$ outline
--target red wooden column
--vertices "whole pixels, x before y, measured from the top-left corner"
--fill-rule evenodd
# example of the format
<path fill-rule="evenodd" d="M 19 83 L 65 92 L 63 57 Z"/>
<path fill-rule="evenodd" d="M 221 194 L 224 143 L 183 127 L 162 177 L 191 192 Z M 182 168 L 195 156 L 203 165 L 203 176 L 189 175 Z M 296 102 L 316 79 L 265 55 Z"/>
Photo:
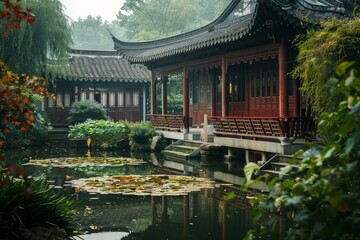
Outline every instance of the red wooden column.
<path fill-rule="evenodd" d="M 156 114 L 156 76 L 155 72 L 152 71 L 151 74 L 152 74 L 151 79 L 151 114 Z"/>
<path fill-rule="evenodd" d="M 227 66 L 226 59 L 224 56 L 222 59 L 222 66 L 221 64 L 222 74 L 221 76 L 222 80 L 222 116 L 228 116 L 228 95 L 227 78 Z"/>
<path fill-rule="evenodd" d="M 162 77 L 161 81 L 162 85 L 161 88 L 162 86 L 162 113 L 163 115 L 167 114 L 167 86 L 168 78 L 169 77 L 166 76 Z"/>
<path fill-rule="evenodd" d="M 214 71 L 210 70 L 209 69 L 210 74 L 211 88 L 211 95 L 212 93 L 211 102 L 211 114 L 212 116 L 216 116 L 216 98 L 217 94 L 216 89 L 217 83 L 217 79 L 215 69 Z"/>
<path fill-rule="evenodd" d="M 288 100 L 288 89 L 287 68 L 287 57 L 288 45 L 287 38 L 283 36 L 281 40 L 281 44 L 280 44 L 278 57 L 279 73 L 279 117 L 282 118 L 288 117 L 289 113 Z"/>
<path fill-rule="evenodd" d="M 184 126 L 184 133 L 188 133 L 189 131 L 190 124 L 189 107 L 189 83 L 187 66 L 185 64 L 183 67 L 183 102 L 184 100 L 183 107 Z"/>

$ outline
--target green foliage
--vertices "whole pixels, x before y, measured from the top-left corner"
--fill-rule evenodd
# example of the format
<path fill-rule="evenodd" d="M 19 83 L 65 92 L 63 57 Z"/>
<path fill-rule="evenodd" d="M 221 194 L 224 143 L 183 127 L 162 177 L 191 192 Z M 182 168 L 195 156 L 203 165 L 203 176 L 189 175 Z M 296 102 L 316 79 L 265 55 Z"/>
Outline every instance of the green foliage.
<path fill-rule="evenodd" d="M 157 141 L 155 146 L 154 147 L 154 151 L 160 151 L 164 149 L 171 144 L 171 140 L 167 139 L 162 135 L 164 134 L 159 134 L 161 135 L 158 135 Z"/>
<path fill-rule="evenodd" d="M 216 0 L 176 0 L 172 1 L 164 0 L 150 0 L 146 1 L 142 0 L 126 0 L 123 6 L 117 16 L 120 23 L 127 30 L 126 34 L 129 40 L 145 40 L 156 39 L 188 31 L 204 25 L 215 18 L 229 2 L 229 0 L 224 0 L 220 1 Z"/>
<path fill-rule="evenodd" d="M 100 16 L 94 17 L 89 15 L 85 20 L 80 18 L 72 23 L 72 33 L 73 47 L 76 49 L 106 50 L 113 50 L 113 42 L 109 31 L 118 38 L 122 38 L 124 30 L 116 20 L 111 23 L 102 20 Z"/>
<path fill-rule="evenodd" d="M 174 75 L 170 76 L 167 85 L 167 114 L 182 114 L 183 110 L 183 94 L 182 75 L 180 74 L 176 74 L 178 75 Z M 157 101 L 157 105 L 156 103 L 157 108 L 156 112 L 161 114 L 162 110 L 161 109 L 162 105 L 161 103 L 162 99 L 162 95 L 161 84 L 157 84 L 156 87 L 157 87 L 156 91 L 157 95 L 156 99 Z"/>
<path fill-rule="evenodd" d="M 77 101 L 73 103 L 69 112 L 69 118 L 68 116 L 67 121 L 69 124 L 73 124 L 82 123 L 89 119 L 96 120 L 106 120 L 107 118 L 106 111 L 101 104 L 93 100 L 80 100 L 82 101 Z"/>
<path fill-rule="evenodd" d="M 337 111 L 331 112 L 323 112 L 319 118 L 318 127 L 319 133 L 328 135 L 327 142 L 313 147 L 305 152 L 301 151 L 297 154 L 303 156 L 300 169 L 285 169 L 287 176 L 283 174 L 269 182 L 269 194 L 265 200 L 260 200 L 254 211 L 257 215 L 255 219 L 263 219 L 259 223 L 257 231 L 249 234 L 248 239 L 255 239 L 256 234 L 262 233 L 275 239 L 277 231 L 263 232 L 268 227 L 274 227 L 278 218 L 277 214 L 282 213 L 289 223 L 289 227 L 286 232 L 285 239 L 358 239 L 358 227 L 360 223 L 360 181 L 358 177 L 360 166 L 360 79 L 357 71 L 353 67 L 357 65 L 346 62 L 339 65 L 335 70 L 337 78 L 333 78 L 337 86 L 333 92 L 333 97 L 338 97 L 340 101 Z M 267 179 L 263 175 L 257 181 Z"/>
<path fill-rule="evenodd" d="M 28 132 L 26 132 L 25 137 L 27 139 L 30 141 L 30 145 L 37 145 L 37 146 L 45 144 L 48 138 L 48 134 L 51 127 L 45 122 L 47 121 L 40 121 L 44 119 L 40 114 L 36 115 L 38 116 L 32 126 Z"/>
<path fill-rule="evenodd" d="M 153 137 L 155 136 L 155 130 L 151 124 L 150 122 L 138 122 L 136 123 L 132 123 L 129 125 L 130 129 L 129 137 L 131 150 L 134 151 L 150 151 L 151 149 L 150 145 Z"/>
<path fill-rule="evenodd" d="M 68 137 L 71 139 L 87 140 L 89 137 L 92 141 L 91 146 L 107 148 L 116 146 L 118 142 L 127 138 L 127 127 L 124 123 L 120 122 L 114 122 L 103 120 L 89 120 L 85 122 L 71 127 Z"/>
<path fill-rule="evenodd" d="M 73 236 L 75 211 L 73 210 L 75 202 L 67 197 L 61 196 L 48 186 L 46 179 L 35 180 L 31 179 L 22 180 L 14 178 L 5 173 L 0 173 L 0 223 L 0 239 L 22 239 L 19 234 L 22 229 L 37 227 L 41 226 L 42 227 L 52 228 L 57 226 L 64 229 L 69 236 Z"/>
<path fill-rule="evenodd" d="M 338 98 L 332 97 L 329 98 L 337 83 L 336 79 L 332 79 L 337 76 L 335 72 L 336 67 L 340 62 L 349 61 L 354 61 L 360 64 L 360 19 L 358 18 L 343 20 L 333 20 L 321 23 L 320 29 L 308 31 L 306 35 L 299 36 L 296 40 L 296 45 L 299 49 L 299 54 L 297 59 L 299 63 L 293 72 L 293 76 L 302 80 L 302 84 L 301 89 L 303 94 L 309 96 L 308 100 L 315 117 L 324 111 L 334 111 L 339 102 Z"/>
<path fill-rule="evenodd" d="M 35 146 L 39 146 L 44 145 L 48 137 L 48 133 L 51 127 L 50 127 L 46 121 L 41 115 L 42 114 L 37 114 L 34 123 L 31 124 L 31 127 L 28 131 L 24 132 L 20 130 L 16 129 L 13 129 L 10 133 L 6 135 L 6 147 L 12 147 Z"/>
<path fill-rule="evenodd" d="M 32 9 L 32 13 L 36 16 L 35 22 L 30 25 L 22 22 L 19 30 L 10 32 L 6 38 L 0 38 L 0 45 L 5 47 L 0 48 L 0 58 L 4 60 L 11 69 L 19 73 L 25 73 L 29 75 L 36 75 L 40 76 L 44 74 L 47 60 L 52 59 L 67 58 L 67 52 L 71 38 L 70 26 L 68 26 L 67 19 L 63 12 L 62 6 L 59 0 L 27 0 L 22 3 L 23 7 Z"/>

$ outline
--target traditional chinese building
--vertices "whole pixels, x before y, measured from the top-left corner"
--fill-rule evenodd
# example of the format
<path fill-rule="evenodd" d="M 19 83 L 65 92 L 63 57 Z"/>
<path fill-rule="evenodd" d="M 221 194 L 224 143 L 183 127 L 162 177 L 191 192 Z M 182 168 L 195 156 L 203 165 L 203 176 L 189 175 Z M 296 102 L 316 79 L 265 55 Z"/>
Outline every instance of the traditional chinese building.
<path fill-rule="evenodd" d="M 140 42 L 125 42 L 113 37 L 115 48 L 119 54 L 133 64 L 144 64 L 152 72 L 151 87 L 151 120 L 157 128 L 168 132 L 181 129 L 186 140 L 190 127 L 203 125 L 205 114 L 215 129 L 215 142 L 229 147 L 241 148 L 264 152 L 290 153 L 292 149 L 285 150 L 284 146 L 291 145 L 292 140 L 301 136 L 306 129 L 305 98 L 299 93 L 299 79 L 292 79 L 289 73 L 294 65 L 297 52 L 292 46 L 292 42 L 297 35 L 316 25 L 319 21 L 336 16 L 344 17 L 353 6 L 353 1 L 329 0 L 233 0 L 216 20 L 201 28 L 171 37 L 152 41 Z M 167 115 L 167 80 L 176 73 L 182 75 L 184 105 L 182 116 Z M 162 112 L 156 112 L 156 84 L 162 84 Z"/>
<path fill-rule="evenodd" d="M 118 55 L 115 51 L 98 51 L 76 50 L 69 50 L 69 60 L 65 64 L 53 66 L 55 74 L 52 77 L 54 87 L 52 91 L 56 94 L 56 99 L 48 98 L 45 107 L 48 117 L 53 125 L 66 125 L 66 119 L 72 103 L 75 101 L 89 99 L 97 101 L 104 106 L 110 119 L 116 121 L 120 120 L 137 121 L 145 120 L 147 114 L 146 109 L 147 101 L 149 93 L 150 72 L 146 67 L 141 64 L 131 64 L 126 60 Z"/>

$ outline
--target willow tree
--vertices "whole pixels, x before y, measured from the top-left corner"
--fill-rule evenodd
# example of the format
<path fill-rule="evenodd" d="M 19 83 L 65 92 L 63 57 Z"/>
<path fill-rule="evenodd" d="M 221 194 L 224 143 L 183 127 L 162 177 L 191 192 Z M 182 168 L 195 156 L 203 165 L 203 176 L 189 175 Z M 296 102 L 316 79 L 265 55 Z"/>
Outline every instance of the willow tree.
<path fill-rule="evenodd" d="M 302 85 L 301 89 L 303 94 L 310 97 L 308 98 L 310 107 L 315 118 L 321 113 L 324 112 L 334 111 L 339 103 L 339 98 L 329 98 L 336 87 L 337 81 L 332 80 L 342 73 L 336 72 L 336 66 L 340 63 L 345 61 L 352 62 L 357 62 L 356 68 L 359 68 L 360 58 L 360 18 L 354 17 L 349 19 L 339 20 L 335 19 L 321 23 L 319 29 L 310 30 L 304 35 L 298 37 L 296 44 L 299 50 L 299 54 L 297 59 L 299 63 L 293 72 L 294 77 L 301 79 Z"/>
<path fill-rule="evenodd" d="M 66 57 L 68 47 L 71 42 L 71 31 L 68 25 L 67 17 L 64 13 L 63 8 L 59 0 L 30 0 L 22 2 L 22 7 L 31 9 L 36 19 L 34 23 L 30 25 L 24 21 L 20 23 L 19 30 L 9 32 L 6 37 L 1 38 L 0 59 L 3 59 L 12 70 L 19 73 L 25 73 L 29 75 L 43 75 L 46 69 L 46 61 L 49 59 L 58 59 Z"/>

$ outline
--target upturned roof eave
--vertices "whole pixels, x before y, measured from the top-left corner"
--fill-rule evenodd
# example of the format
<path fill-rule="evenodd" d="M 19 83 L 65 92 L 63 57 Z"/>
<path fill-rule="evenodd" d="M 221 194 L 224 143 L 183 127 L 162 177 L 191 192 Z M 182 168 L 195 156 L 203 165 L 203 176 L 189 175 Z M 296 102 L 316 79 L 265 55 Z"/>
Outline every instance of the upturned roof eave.
<path fill-rule="evenodd" d="M 114 38 L 114 46 L 118 53 L 127 60 L 132 63 L 140 63 L 145 64 L 150 62 L 204 49 L 209 47 L 221 45 L 226 42 L 233 42 L 246 37 L 251 32 L 258 15 L 259 8 L 265 8 L 270 7 L 283 18 L 300 28 L 305 29 L 311 26 L 319 24 L 322 19 L 316 19 L 320 12 L 332 13 L 338 15 L 342 15 L 340 5 L 333 9 L 329 7 L 320 7 L 314 4 L 312 6 L 308 1 L 300 0 L 289 1 L 269 0 L 255 0 L 256 7 L 254 12 L 248 15 L 252 15 L 252 20 L 247 22 L 247 25 L 243 25 L 236 31 L 228 33 L 220 34 L 220 36 L 208 37 L 206 35 L 212 27 L 217 31 L 222 31 L 216 28 L 221 24 L 226 23 L 225 20 L 240 1 L 234 0 L 228 6 L 226 10 L 213 22 L 199 29 L 175 36 L 158 40 L 143 42 L 124 42 Z M 306 6 L 301 6 L 298 10 L 299 4 L 308 4 L 312 10 L 306 10 Z M 177 44 L 185 41 L 189 43 L 187 45 L 181 44 Z M 242 16 L 237 19 L 238 22 L 243 21 Z M 199 41 L 190 42 L 196 40 L 197 37 Z M 168 49 L 165 47 L 173 45 Z M 308 16 L 305 11 L 309 11 Z M 325 17 L 323 18 L 331 18 L 331 16 Z M 155 50 L 154 53 L 150 51 Z"/>
<path fill-rule="evenodd" d="M 233 0 L 229 4 L 219 17 L 215 19 L 215 20 L 204 26 L 187 32 L 172 36 L 154 40 L 133 42 L 131 41 L 124 41 L 117 38 L 111 34 L 114 44 L 115 50 L 117 46 L 119 49 L 137 50 L 143 50 L 150 49 L 155 47 L 159 47 L 174 43 L 180 42 L 185 40 L 202 34 L 208 32 L 209 29 L 222 22 L 226 19 L 227 15 L 228 16 L 241 0 Z"/>
<path fill-rule="evenodd" d="M 186 53 L 201 50 L 203 49 L 220 45 L 226 42 L 233 42 L 245 37 L 250 33 L 253 26 L 256 20 L 257 14 L 257 4 L 254 12 L 247 15 L 239 18 L 240 19 L 245 19 L 246 24 L 239 27 L 238 31 L 234 32 L 230 32 L 226 34 L 220 36 L 205 38 L 201 40 L 191 44 L 183 46 L 175 47 L 174 48 L 145 56 L 133 56 L 128 52 L 133 50 L 144 51 L 154 49 L 158 47 L 144 48 L 137 48 L 133 49 L 125 47 L 116 46 L 118 53 L 125 59 L 134 64 L 145 64 L 145 63 Z M 202 34 L 194 35 L 188 40 L 198 37 L 200 38 L 210 31 L 208 29 Z M 224 28 L 225 29 L 230 26 L 234 26 L 234 24 L 240 23 L 235 21 L 236 22 Z M 169 43 L 169 42 L 165 45 L 178 44 L 175 42 Z M 221 26 L 220 29 L 223 29 Z"/>

